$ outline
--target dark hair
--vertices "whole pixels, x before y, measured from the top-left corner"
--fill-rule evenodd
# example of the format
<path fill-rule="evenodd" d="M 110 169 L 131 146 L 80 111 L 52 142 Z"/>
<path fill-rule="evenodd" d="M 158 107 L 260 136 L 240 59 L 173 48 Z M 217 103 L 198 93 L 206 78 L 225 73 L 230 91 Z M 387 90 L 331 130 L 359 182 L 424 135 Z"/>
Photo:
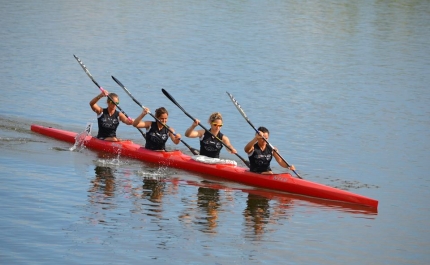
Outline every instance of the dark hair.
<path fill-rule="evenodd" d="M 268 129 L 266 127 L 260 126 L 258 129 L 258 131 L 261 131 L 262 133 L 266 133 L 270 134 Z"/>
<path fill-rule="evenodd" d="M 155 117 L 159 118 L 162 114 L 167 114 L 168 116 L 168 112 L 166 108 L 162 107 L 161 107 L 155 110 Z"/>

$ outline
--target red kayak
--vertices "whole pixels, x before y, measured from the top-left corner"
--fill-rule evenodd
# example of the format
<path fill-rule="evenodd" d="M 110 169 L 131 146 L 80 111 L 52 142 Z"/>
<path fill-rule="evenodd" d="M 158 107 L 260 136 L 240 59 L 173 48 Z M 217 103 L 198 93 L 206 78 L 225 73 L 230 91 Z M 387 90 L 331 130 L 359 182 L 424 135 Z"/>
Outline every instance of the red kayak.
<path fill-rule="evenodd" d="M 330 200 L 357 204 L 377 208 L 378 204 L 377 200 L 350 192 L 327 186 L 302 179 L 296 178 L 288 173 L 268 175 L 257 174 L 251 172 L 246 168 L 240 167 L 233 164 L 209 164 L 196 161 L 190 156 L 185 154 L 178 150 L 166 152 L 152 151 L 145 148 L 128 140 L 116 142 L 103 141 L 91 136 L 86 136 L 85 141 L 85 146 L 89 148 L 111 153 L 117 153 L 123 156 L 157 164 L 215 176 L 221 178 L 252 186 L 297 194 Z M 75 138 L 78 133 L 37 125 L 31 125 L 31 131 L 63 141 L 71 143 L 75 143 Z"/>

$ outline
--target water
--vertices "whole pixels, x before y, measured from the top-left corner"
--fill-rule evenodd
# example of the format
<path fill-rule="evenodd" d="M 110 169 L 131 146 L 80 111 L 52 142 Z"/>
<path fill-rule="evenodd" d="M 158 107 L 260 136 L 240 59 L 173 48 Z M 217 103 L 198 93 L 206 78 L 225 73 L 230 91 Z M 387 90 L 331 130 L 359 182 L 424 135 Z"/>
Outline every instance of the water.
<path fill-rule="evenodd" d="M 429 205 L 429 176 L 426 169 L 430 158 L 430 118 L 429 66 L 430 6 L 428 1 L 271 1 L 267 3 L 256 1 L 76 1 L 72 2 L 50 1 L 39 2 L 18 0 L 3 3 L 0 10 L 2 111 L 0 115 L 0 211 L 0 263 L 5 264 L 132 264 L 144 262 L 158 264 L 427 264 L 430 260 Z M 214 111 L 222 111 L 225 125 L 222 130 L 238 151 L 253 137 L 253 130 L 240 115 L 224 91 L 230 92 L 239 102 L 254 125 L 264 125 L 271 131 L 270 140 L 305 179 L 351 191 L 380 200 L 378 211 L 267 191 L 187 172 L 84 149 L 69 151 L 73 145 L 30 133 L 30 125 L 34 123 L 82 132 L 88 122 L 97 123 L 87 103 L 100 92 L 74 59 L 73 54 L 81 58 L 99 84 L 108 90 L 119 94 L 121 108 L 132 117 L 136 117 L 141 109 L 111 80 L 111 74 L 119 79 L 142 104 L 153 110 L 164 105 L 169 111 L 169 125 L 182 134 L 193 122 L 160 92 L 165 88 L 187 112 L 203 121 Z M 121 124 L 118 133 L 121 137 L 144 143 L 139 131 Z M 190 146 L 198 147 L 197 139 L 183 138 Z M 224 150 L 222 157 L 239 160 Z M 182 144 L 168 147 L 188 151 Z M 281 172 L 281 168 L 273 163 L 274 171 Z"/>

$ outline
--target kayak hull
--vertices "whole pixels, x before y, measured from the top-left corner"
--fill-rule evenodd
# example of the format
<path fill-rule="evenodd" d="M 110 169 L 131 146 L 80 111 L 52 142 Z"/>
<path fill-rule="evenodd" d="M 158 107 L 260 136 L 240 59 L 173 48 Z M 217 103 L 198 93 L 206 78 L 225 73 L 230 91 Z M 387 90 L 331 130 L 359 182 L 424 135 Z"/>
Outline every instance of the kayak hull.
<path fill-rule="evenodd" d="M 128 140 L 115 142 L 104 141 L 91 136 L 86 136 L 85 141 L 85 147 L 92 149 L 112 153 L 119 154 L 123 156 L 147 162 L 157 163 L 163 166 L 172 167 L 214 176 L 252 186 L 297 194 L 330 200 L 357 204 L 375 208 L 378 208 L 378 201 L 374 199 L 350 192 L 331 187 L 306 180 L 297 178 L 288 173 L 267 175 L 252 173 L 248 169 L 231 164 L 209 164 L 200 162 L 193 160 L 191 156 L 185 154 L 178 150 L 166 152 L 154 151 L 148 150 L 141 146 Z M 77 133 L 54 128 L 37 125 L 31 125 L 32 131 L 55 139 L 71 143 L 75 143 L 75 138 L 78 134 Z"/>

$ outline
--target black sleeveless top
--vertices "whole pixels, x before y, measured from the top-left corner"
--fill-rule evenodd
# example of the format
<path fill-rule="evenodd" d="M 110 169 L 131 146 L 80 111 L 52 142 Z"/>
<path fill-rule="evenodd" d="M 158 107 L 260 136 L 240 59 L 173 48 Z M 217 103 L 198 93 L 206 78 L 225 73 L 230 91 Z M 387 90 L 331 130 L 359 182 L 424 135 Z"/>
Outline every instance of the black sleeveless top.
<path fill-rule="evenodd" d="M 200 142 L 200 155 L 202 155 L 213 158 L 219 158 L 219 155 L 223 145 L 222 143 L 212 136 L 212 134 L 206 131 L 205 132 Z M 220 131 L 217 136 L 221 141 L 223 137 L 223 135 Z"/>
<path fill-rule="evenodd" d="M 169 137 L 169 130 L 165 127 L 163 127 L 160 131 L 158 128 L 157 122 L 152 122 L 149 130 L 147 130 L 146 137 L 146 141 L 145 148 L 151 150 L 165 150 L 165 144 L 167 141 Z"/>
<path fill-rule="evenodd" d="M 116 137 L 116 131 L 120 121 L 119 116 L 119 111 L 115 109 L 115 113 L 111 116 L 110 116 L 107 108 L 105 108 L 101 114 L 97 117 L 98 119 L 98 127 L 99 129 L 97 137 L 99 139 L 104 139 L 108 137 Z"/>
<path fill-rule="evenodd" d="M 272 153 L 273 149 L 268 145 L 266 145 L 266 147 L 264 151 L 261 150 L 257 142 L 254 146 L 254 151 L 249 155 L 250 169 L 251 172 L 260 173 L 268 171 L 271 171 L 270 163 L 273 157 Z"/>

